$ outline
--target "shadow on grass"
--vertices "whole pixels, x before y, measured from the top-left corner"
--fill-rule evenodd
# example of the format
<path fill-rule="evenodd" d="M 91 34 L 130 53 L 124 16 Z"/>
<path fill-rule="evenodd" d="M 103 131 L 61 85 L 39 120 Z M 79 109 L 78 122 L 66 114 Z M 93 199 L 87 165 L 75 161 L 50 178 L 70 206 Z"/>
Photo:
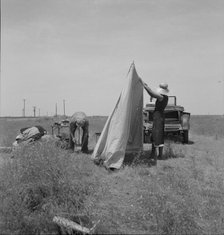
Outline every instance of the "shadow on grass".
<path fill-rule="evenodd" d="M 146 150 L 148 151 L 144 151 L 140 154 L 132 153 L 126 153 L 125 156 L 123 164 L 125 165 L 129 165 L 144 164 L 148 164 L 149 166 L 151 159 L 152 161 L 151 154 L 151 150 Z"/>
<path fill-rule="evenodd" d="M 93 153 L 94 149 L 89 149 L 87 154 L 91 155 Z"/>
<path fill-rule="evenodd" d="M 178 144 L 183 144 L 190 145 L 194 144 L 194 141 L 190 140 L 189 139 L 188 143 L 183 143 L 183 141 L 182 137 L 173 135 L 168 135 L 165 137 L 166 141 L 170 141 Z"/>
<path fill-rule="evenodd" d="M 192 141 L 189 140 L 188 143 L 185 144 L 192 145 L 196 142 Z"/>
<path fill-rule="evenodd" d="M 71 149 L 66 149 L 68 153 L 69 152 L 71 154 L 76 153 L 77 154 L 81 154 L 81 153 L 85 154 L 90 155 L 93 153 L 94 149 L 90 149 L 87 151 L 83 152 L 80 150 L 75 150 L 75 151 Z"/>
<path fill-rule="evenodd" d="M 145 164 L 143 165 L 153 166 L 155 165 L 155 161 L 152 156 L 151 150 L 145 150 L 147 151 L 143 151 L 141 154 L 131 153 L 126 153 L 125 156 L 123 164 L 126 165 L 138 165 Z M 162 159 L 157 159 L 158 161 L 162 160 L 166 160 L 174 158 L 181 158 L 185 157 L 183 153 L 175 153 L 170 145 L 169 145 L 167 146 L 166 147 Z"/>
<path fill-rule="evenodd" d="M 128 166 L 143 165 L 152 166 L 156 165 L 155 159 L 152 156 L 152 154 L 151 149 L 149 150 L 145 150 L 140 153 L 126 153 L 125 156 L 123 163 L 123 166 Z M 165 146 L 163 153 L 163 157 L 162 159 L 158 158 L 157 160 L 159 161 L 162 160 L 166 160 L 174 158 L 183 158 L 186 156 L 181 152 L 175 153 L 170 143 L 167 143 Z M 94 162 L 95 164 L 99 166 L 103 166 L 103 160 L 101 159 L 96 159 Z M 116 169 L 111 168 L 108 170 L 112 172 L 116 171 Z"/>

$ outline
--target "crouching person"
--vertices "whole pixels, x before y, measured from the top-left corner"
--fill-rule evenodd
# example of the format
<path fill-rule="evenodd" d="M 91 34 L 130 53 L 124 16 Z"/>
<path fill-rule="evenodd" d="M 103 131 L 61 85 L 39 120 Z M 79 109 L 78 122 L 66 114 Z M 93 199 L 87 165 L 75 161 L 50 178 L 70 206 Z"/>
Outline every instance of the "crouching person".
<path fill-rule="evenodd" d="M 85 113 L 81 112 L 77 112 L 73 114 L 70 121 L 70 125 L 69 146 L 70 149 L 74 150 L 76 140 L 75 139 L 75 133 L 77 129 L 78 128 L 82 128 L 83 132 L 81 140 L 81 151 L 84 153 L 88 153 L 88 146 L 89 128 L 89 122 Z"/>

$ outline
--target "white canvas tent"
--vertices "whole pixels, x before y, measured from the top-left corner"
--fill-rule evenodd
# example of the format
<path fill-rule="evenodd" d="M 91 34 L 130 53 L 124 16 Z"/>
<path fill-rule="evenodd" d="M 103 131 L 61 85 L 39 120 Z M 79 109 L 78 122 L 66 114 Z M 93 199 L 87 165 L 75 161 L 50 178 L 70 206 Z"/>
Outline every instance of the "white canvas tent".
<path fill-rule="evenodd" d="M 114 109 L 110 116 L 109 116 L 98 141 L 93 152 L 92 159 L 103 159 L 104 165 L 108 168 L 114 168 L 119 169 L 122 165 L 125 157 L 125 153 L 131 152 L 134 153 L 138 153 L 142 151 L 143 147 L 143 88 L 142 81 L 139 77 L 136 71 L 134 64 L 132 64 L 127 77 L 125 86 L 122 91 L 120 96 Z"/>

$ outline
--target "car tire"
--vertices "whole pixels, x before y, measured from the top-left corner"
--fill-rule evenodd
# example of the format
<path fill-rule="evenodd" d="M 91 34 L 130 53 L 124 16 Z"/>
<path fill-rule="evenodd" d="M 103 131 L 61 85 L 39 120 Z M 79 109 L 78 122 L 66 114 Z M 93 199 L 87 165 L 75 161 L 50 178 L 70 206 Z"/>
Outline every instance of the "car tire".
<path fill-rule="evenodd" d="M 183 143 L 188 143 L 189 141 L 189 131 L 188 130 L 184 130 L 183 135 Z"/>

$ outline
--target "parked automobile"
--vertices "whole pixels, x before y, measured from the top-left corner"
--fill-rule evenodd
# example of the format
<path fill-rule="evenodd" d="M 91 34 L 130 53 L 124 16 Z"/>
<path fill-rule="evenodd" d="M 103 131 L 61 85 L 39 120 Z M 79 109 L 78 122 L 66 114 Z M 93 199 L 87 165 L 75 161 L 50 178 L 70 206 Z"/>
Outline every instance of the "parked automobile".
<path fill-rule="evenodd" d="M 169 102 L 167 106 L 164 111 L 165 117 L 165 135 L 173 135 L 181 137 L 183 143 L 188 143 L 189 141 L 190 119 L 190 113 L 184 111 L 184 107 L 176 104 L 176 96 L 169 96 Z M 144 120 L 144 143 L 149 143 L 151 142 L 151 138 L 153 122 L 153 112 L 155 107 L 155 103 L 148 103 L 144 109 L 143 108 Z"/>

